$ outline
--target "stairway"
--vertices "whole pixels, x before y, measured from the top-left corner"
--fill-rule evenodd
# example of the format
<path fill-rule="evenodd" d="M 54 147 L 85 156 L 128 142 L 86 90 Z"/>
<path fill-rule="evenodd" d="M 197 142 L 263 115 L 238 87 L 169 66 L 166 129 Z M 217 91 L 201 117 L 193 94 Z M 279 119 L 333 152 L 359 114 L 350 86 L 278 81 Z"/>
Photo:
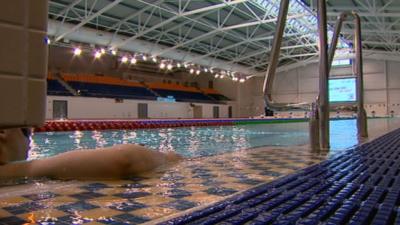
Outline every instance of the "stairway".
<path fill-rule="evenodd" d="M 157 97 L 163 97 L 160 95 L 149 87 L 145 82 L 141 81 L 140 84 L 141 84 L 148 90 Z"/>
<path fill-rule="evenodd" d="M 60 73 L 55 73 L 54 76 L 59 83 L 74 96 L 79 96 L 78 92 L 69 85 L 62 77 Z"/>

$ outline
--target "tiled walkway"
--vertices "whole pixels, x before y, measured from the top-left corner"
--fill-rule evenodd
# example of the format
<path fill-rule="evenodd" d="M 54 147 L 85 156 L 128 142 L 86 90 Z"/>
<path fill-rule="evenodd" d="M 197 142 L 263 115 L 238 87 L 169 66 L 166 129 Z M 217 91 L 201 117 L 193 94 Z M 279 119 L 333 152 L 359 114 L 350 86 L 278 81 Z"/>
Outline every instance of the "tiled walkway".
<path fill-rule="evenodd" d="M 194 207 L 219 201 L 230 195 L 257 185 L 264 182 L 268 182 L 323 160 L 324 156 L 318 157 L 301 147 L 289 149 L 274 149 L 268 148 L 252 149 L 213 157 L 201 158 L 185 161 L 172 168 L 145 177 L 119 181 L 89 182 L 68 181 L 64 182 L 50 181 L 38 181 L 24 185 L 0 187 L 0 224 L 20 224 L 28 222 L 35 222 L 45 224 L 134 224 L 146 222 L 168 215 L 175 214 Z"/>
<path fill-rule="evenodd" d="M 159 224 L 250 224 L 254 225 L 275 224 L 360 224 L 400 224 L 400 213 L 399 209 L 400 203 L 400 128 L 373 141 L 340 154 L 321 163 L 277 180 L 268 184 L 263 184 L 208 207 L 170 220 Z"/>

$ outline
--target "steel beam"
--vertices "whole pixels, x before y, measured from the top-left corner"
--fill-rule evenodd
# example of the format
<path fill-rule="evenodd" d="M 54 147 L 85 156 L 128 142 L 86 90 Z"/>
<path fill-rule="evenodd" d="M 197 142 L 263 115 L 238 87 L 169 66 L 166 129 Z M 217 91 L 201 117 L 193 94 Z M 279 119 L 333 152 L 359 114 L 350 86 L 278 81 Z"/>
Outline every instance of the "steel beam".
<path fill-rule="evenodd" d="M 116 0 L 114 1 L 103 8 L 95 13 L 89 16 L 81 22 L 69 30 L 59 35 L 55 38 L 55 41 L 58 41 L 65 37 L 67 35 L 75 31 L 86 24 L 86 23 L 100 15 L 118 4 L 124 0 Z"/>
<path fill-rule="evenodd" d="M 242 3 L 248 0 L 232 0 L 234 1 L 229 1 L 219 4 L 201 8 L 181 13 L 176 14 L 170 18 L 160 23 L 140 32 L 133 36 L 121 42 L 112 45 L 113 48 L 117 48 L 126 44 L 129 42 L 134 40 L 148 33 L 165 25 L 181 17 L 185 17 L 199 13 L 201 13 L 207 11 L 213 10 L 224 7 L 228 6 Z M 144 3 L 149 4 L 149 3 L 144 2 Z"/>

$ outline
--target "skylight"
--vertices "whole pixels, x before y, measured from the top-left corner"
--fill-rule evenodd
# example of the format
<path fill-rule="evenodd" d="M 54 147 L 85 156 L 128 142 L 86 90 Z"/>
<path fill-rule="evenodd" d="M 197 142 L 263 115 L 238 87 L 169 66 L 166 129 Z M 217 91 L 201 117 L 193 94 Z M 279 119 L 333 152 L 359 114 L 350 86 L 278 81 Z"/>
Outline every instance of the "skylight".
<path fill-rule="evenodd" d="M 315 42 L 319 41 L 318 40 L 317 29 L 317 18 L 315 14 L 300 0 L 294 0 L 289 2 L 289 7 L 288 16 L 293 15 L 305 15 L 303 16 L 294 18 L 290 18 L 287 20 L 286 29 L 292 31 L 292 30 L 298 33 L 305 34 L 303 35 L 309 34 L 308 38 Z M 252 2 L 258 5 L 263 7 L 266 11 L 270 13 L 271 16 L 277 17 L 279 12 L 280 0 L 252 0 Z M 349 45 L 345 42 L 339 38 L 338 48 L 349 48 Z M 329 42 L 333 35 L 333 28 L 328 26 L 328 34 Z"/>

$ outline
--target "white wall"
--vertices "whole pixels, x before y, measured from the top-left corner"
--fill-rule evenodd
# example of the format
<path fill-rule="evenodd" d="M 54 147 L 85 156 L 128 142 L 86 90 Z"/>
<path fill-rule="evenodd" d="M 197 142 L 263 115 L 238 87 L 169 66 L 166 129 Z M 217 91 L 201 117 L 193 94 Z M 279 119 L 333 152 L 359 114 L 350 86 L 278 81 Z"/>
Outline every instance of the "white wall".
<path fill-rule="evenodd" d="M 68 101 L 68 119 L 134 119 L 138 117 L 137 110 L 137 103 L 148 103 L 148 114 L 149 118 L 193 118 L 193 110 L 189 103 L 185 103 L 179 102 L 171 103 L 152 101 L 130 100 L 124 100 L 123 103 L 116 103 L 114 99 L 100 98 L 76 97 L 52 96 L 47 96 L 47 102 L 46 119 L 53 119 L 53 100 L 63 100 Z M 193 103 L 196 105 L 201 105 L 203 110 L 203 118 L 213 118 L 213 107 L 218 105 L 220 118 L 228 118 L 228 105 L 207 104 Z"/>
<path fill-rule="evenodd" d="M 386 61 L 364 60 L 364 68 L 365 108 L 368 114 L 375 110 L 376 115 L 387 115 L 393 110 L 395 114 L 400 115 L 400 62 Z M 273 88 L 273 97 L 276 102 L 285 102 L 289 103 L 304 102 L 311 102 L 316 98 L 318 90 L 318 64 L 313 64 L 283 72 L 276 74 L 275 81 Z M 248 114 L 259 115 L 259 113 L 254 106 L 263 104 L 262 91 L 262 83 L 265 78 L 252 78 L 253 82 L 241 88 L 242 99 L 246 99 L 246 103 L 242 103 L 239 108 L 247 107 Z M 339 68 L 332 68 L 331 77 L 352 76 L 352 67 L 341 67 Z"/>

